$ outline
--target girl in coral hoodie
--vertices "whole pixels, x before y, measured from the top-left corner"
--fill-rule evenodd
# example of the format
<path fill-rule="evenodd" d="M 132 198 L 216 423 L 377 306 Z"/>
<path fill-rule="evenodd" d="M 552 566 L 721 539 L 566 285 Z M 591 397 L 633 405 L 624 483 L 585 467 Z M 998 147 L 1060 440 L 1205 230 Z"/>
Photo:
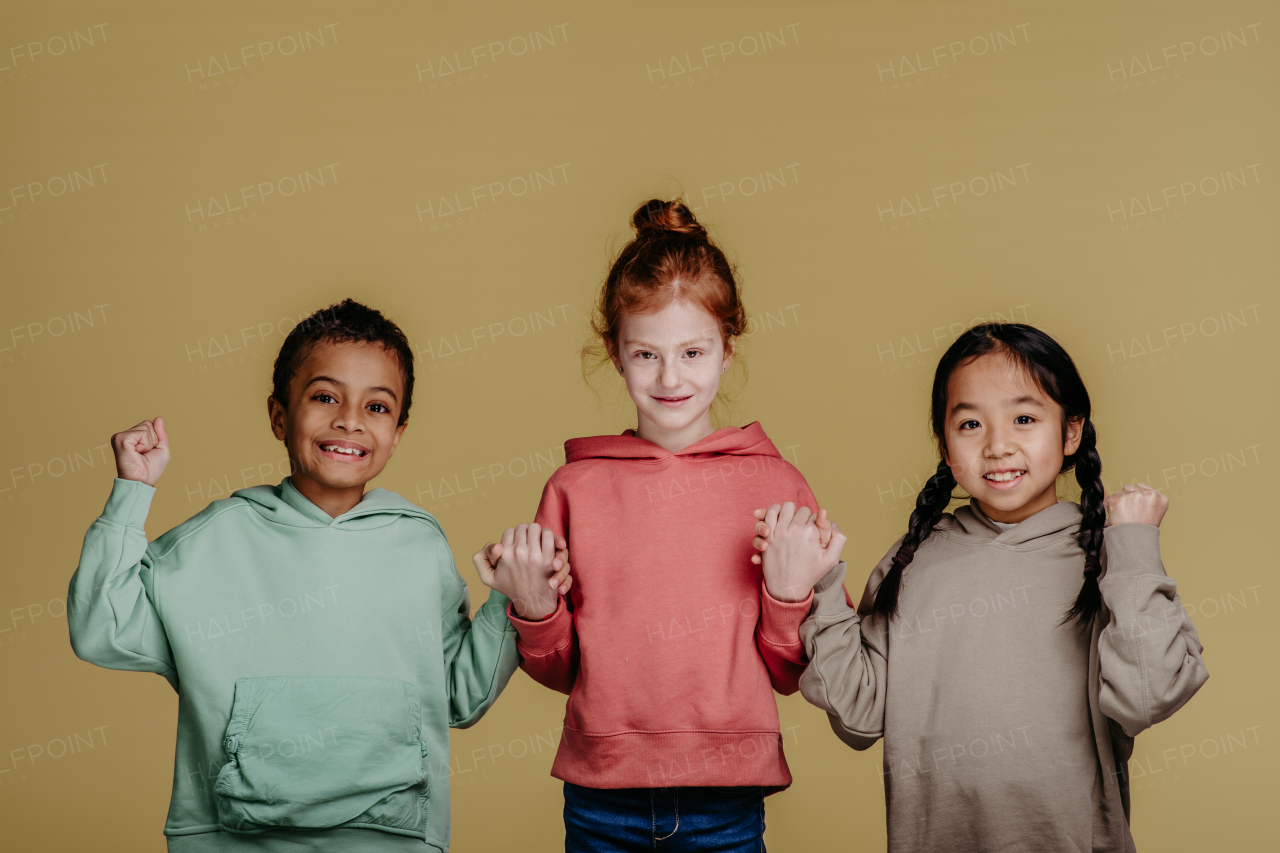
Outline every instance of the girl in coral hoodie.
<path fill-rule="evenodd" d="M 798 629 L 809 610 L 813 592 L 788 578 L 784 565 L 772 576 L 752 563 L 752 509 L 773 503 L 794 501 L 803 521 L 819 529 L 833 568 L 845 538 L 827 522 L 802 475 L 782 457 L 759 424 L 714 429 L 709 411 L 747 321 L 731 266 L 682 202 L 652 200 L 631 217 L 637 236 L 621 251 L 600 293 L 594 325 L 601 350 L 623 380 L 636 408 L 638 426 L 619 435 L 572 439 L 566 443 L 566 462 L 545 485 L 535 524 L 506 532 L 502 553 L 511 561 L 553 534 L 567 538 L 576 579 L 567 605 L 548 587 L 549 617 L 535 622 L 508 613 L 518 632 L 522 667 L 534 680 L 570 696 L 552 775 L 564 781 L 566 851 L 763 850 L 764 796 L 791 784 L 773 692 L 793 694 L 804 667 Z"/>

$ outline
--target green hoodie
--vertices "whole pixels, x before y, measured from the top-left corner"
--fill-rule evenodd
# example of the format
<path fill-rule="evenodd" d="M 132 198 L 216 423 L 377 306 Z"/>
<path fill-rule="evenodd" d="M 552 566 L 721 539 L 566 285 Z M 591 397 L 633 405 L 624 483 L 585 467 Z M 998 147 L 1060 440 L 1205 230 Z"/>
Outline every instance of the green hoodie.
<path fill-rule="evenodd" d="M 515 631 L 506 618 L 507 598 L 494 590 L 471 622 L 467 589 L 454 564 L 444 533 L 433 516 L 393 492 L 375 488 L 354 508 L 335 520 L 300 494 L 290 481 L 238 491 L 147 545 L 144 523 L 155 489 L 140 482 L 117 479 L 104 511 L 87 532 L 79 566 L 70 583 L 67 612 L 72 645 L 79 658 L 108 668 L 161 673 L 180 695 L 173 792 L 165 830 L 171 851 L 247 849 L 372 850 L 447 848 L 450 832 L 448 727 L 469 727 L 486 712 L 518 665 Z"/>

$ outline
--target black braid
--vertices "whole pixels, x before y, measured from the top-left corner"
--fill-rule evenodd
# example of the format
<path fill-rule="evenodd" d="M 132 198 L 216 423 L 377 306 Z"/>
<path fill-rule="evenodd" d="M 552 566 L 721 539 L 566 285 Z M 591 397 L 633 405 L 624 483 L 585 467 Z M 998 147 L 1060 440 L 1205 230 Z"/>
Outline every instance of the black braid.
<path fill-rule="evenodd" d="M 1082 625 L 1087 625 L 1100 610 L 1101 596 L 1098 580 L 1101 572 L 1100 553 L 1103 542 L 1106 514 L 1104 505 L 1105 491 L 1101 477 L 1102 462 L 1096 448 L 1096 429 L 1087 417 L 1083 425 L 1080 444 L 1077 452 L 1064 463 L 1064 470 L 1074 465 L 1076 479 L 1081 488 L 1080 506 L 1083 515 L 1078 534 L 1078 543 L 1085 556 L 1084 582 L 1076 600 L 1064 618 L 1064 623 L 1075 618 Z"/>
<path fill-rule="evenodd" d="M 896 615 L 903 570 L 911 563 L 920 544 L 929 536 L 950 503 L 953 491 L 957 484 L 950 467 L 946 462 L 940 462 L 936 471 L 925 484 L 917 497 L 915 510 L 911 514 L 908 531 L 892 561 L 892 565 L 878 586 L 872 612 L 888 619 Z"/>

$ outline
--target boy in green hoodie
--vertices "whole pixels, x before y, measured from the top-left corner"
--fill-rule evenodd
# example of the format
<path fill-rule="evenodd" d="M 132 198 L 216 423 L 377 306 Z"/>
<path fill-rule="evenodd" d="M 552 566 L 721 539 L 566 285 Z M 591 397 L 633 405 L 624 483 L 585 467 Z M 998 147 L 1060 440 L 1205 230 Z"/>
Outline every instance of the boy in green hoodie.
<path fill-rule="evenodd" d="M 165 834 L 172 853 L 233 850 L 395 851 L 449 848 L 449 728 L 472 726 L 494 702 L 519 662 L 508 605 L 522 618 L 543 619 L 570 584 L 564 541 L 533 531 L 519 558 L 483 566 L 482 579 L 494 588 L 472 621 L 468 594 L 437 519 L 395 493 L 364 486 L 381 472 L 405 430 L 413 389 L 413 354 L 401 330 L 377 311 L 348 300 L 318 312 L 290 332 L 277 359 L 268 406 L 272 430 L 288 449 L 293 474 L 278 485 L 238 490 L 148 545 L 144 524 L 157 481 L 170 457 L 164 419 L 149 420 L 112 437 L 118 475 L 103 514 L 90 526 L 69 592 L 67 612 L 72 645 L 78 657 L 103 667 L 161 673 L 180 695 L 174 781 Z"/>

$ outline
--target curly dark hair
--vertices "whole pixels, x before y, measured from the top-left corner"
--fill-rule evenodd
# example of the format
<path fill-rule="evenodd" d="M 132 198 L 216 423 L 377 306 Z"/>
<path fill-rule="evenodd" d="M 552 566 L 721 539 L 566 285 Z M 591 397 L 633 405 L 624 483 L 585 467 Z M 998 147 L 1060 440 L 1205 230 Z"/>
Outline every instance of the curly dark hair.
<path fill-rule="evenodd" d="M 303 360 L 322 342 L 338 343 L 349 342 L 380 345 L 398 358 L 404 385 L 404 398 L 397 425 L 406 424 L 411 404 L 414 383 L 413 354 L 405 335 L 398 325 L 376 310 L 351 299 L 346 299 L 316 312 L 302 321 L 289 332 L 274 362 L 272 397 L 283 407 L 287 407 L 289 399 L 289 386 Z"/>

